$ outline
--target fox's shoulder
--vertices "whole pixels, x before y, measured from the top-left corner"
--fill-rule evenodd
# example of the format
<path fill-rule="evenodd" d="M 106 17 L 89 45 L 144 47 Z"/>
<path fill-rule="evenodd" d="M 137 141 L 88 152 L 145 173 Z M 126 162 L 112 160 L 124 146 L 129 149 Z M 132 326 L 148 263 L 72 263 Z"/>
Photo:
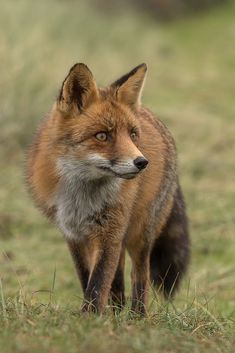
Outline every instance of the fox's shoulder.
<path fill-rule="evenodd" d="M 143 106 L 141 106 L 138 113 L 142 129 L 144 134 L 148 134 L 149 136 L 153 136 L 160 137 L 163 142 L 168 145 L 172 147 L 171 149 L 175 150 L 175 144 L 174 139 L 170 131 L 164 122 L 158 117 L 150 110 Z"/>

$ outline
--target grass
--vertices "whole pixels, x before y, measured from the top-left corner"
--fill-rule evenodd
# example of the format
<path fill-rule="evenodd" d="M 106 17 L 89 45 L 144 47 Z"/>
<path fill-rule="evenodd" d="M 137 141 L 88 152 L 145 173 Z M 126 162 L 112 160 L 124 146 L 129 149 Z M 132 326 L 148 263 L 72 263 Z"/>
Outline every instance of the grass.
<path fill-rule="evenodd" d="M 159 24 L 145 14 L 130 11 L 114 13 L 106 13 L 82 2 L 52 0 L 33 3 L 28 0 L 1 2 L 0 25 L 0 106 L 0 142 L 0 201 L 0 339 L 1 353 L 20 352 L 109 352 L 185 352 L 235 352 L 235 303 L 234 294 L 235 272 L 235 224 L 234 211 L 235 201 L 234 156 L 235 114 L 234 97 L 234 4 L 190 18 L 167 24 Z M 143 98 L 144 103 L 162 118 L 174 135 L 179 153 L 179 167 L 182 185 L 185 193 L 191 224 L 192 246 L 192 261 L 188 275 L 174 303 L 165 303 L 159 296 L 152 293 L 149 305 L 149 314 L 144 320 L 134 316 L 127 307 L 121 315 L 113 316 L 110 309 L 103 317 L 85 317 L 80 315 L 81 292 L 69 254 L 60 233 L 43 218 L 35 208 L 24 187 L 24 152 L 40 119 L 49 109 L 69 68 L 77 61 L 84 61 L 91 68 L 101 85 L 107 84 L 141 62 L 148 62 L 149 71 Z M 127 273 L 127 291 L 129 295 L 129 267 Z"/>

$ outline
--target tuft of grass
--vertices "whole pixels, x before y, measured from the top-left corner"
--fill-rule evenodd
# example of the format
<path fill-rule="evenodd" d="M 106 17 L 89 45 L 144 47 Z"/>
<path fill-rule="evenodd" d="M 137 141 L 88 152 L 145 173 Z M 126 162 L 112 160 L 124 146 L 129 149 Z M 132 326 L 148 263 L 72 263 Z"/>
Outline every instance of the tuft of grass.
<path fill-rule="evenodd" d="M 6 305 L 7 321 L 2 322 L 4 334 L 1 338 L 4 343 L 4 347 L 11 351 L 27 351 L 31 349 L 39 353 L 42 348 L 46 351 L 61 352 L 65 349 L 69 352 L 85 351 L 92 352 L 95 348 L 97 352 L 104 352 L 111 349 L 117 352 L 121 350 L 125 352 L 141 352 L 145 350 L 150 353 L 160 350 L 168 352 L 187 352 L 191 349 L 196 352 L 202 351 L 213 352 L 228 352 L 232 347 L 233 342 L 228 340 L 233 331 L 231 321 L 216 317 L 207 307 L 209 303 L 190 302 L 185 299 L 181 310 L 171 303 L 163 303 L 159 300 L 153 299 L 154 303 L 158 309 L 153 311 L 145 318 L 140 318 L 132 313 L 128 307 L 119 315 L 113 315 L 113 308 L 107 308 L 107 312 L 101 317 L 93 315 L 85 316 L 68 303 L 62 306 L 56 301 L 49 301 L 45 303 L 34 303 L 31 298 L 24 298 L 20 295 L 13 300 L 9 300 Z M 10 337 L 14 332 L 16 339 L 12 341 Z"/>
<path fill-rule="evenodd" d="M 0 135 L 0 298 L 0 345 L 2 353 L 21 352 L 85 352 L 144 352 L 149 353 L 158 351 L 170 353 L 198 352 L 235 352 L 235 305 L 234 294 L 235 272 L 235 223 L 234 212 L 235 198 L 234 159 L 235 111 L 234 102 L 235 81 L 233 76 L 234 62 L 234 2 L 228 5 L 202 15 L 168 24 L 159 24 L 145 14 L 139 13 L 134 9 L 105 13 L 84 1 L 77 2 L 57 0 L 34 2 L 27 0 L 5 2 L 0 0 L 0 84 L 1 88 Z M 130 312 L 130 302 L 120 315 L 113 315 L 110 307 L 102 317 L 84 317 L 79 311 L 82 298 L 81 290 L 72 263 L 62 237 L 36 210 L 24 186 L 24 152 L 39 121 L 49 110 L 67 72 L 72 65 L 79 61 L 88 64 L 101 86 L 108 84 L 127 71 L 142 62 L 147 62 L 149 69 L 143 98 L 143 102 L 167 124 L 175 138 L 179 156 L 179 170 L 188 208 L 192 239 L 192 260 L 190 269 L 181 289 L 174 302 L 166 304 L 157 293 L 150 293 L 148 316 L 142 320 Z M 126 271 L 127 295 L 130 293 L 130 261 L 128 261 Z"/>

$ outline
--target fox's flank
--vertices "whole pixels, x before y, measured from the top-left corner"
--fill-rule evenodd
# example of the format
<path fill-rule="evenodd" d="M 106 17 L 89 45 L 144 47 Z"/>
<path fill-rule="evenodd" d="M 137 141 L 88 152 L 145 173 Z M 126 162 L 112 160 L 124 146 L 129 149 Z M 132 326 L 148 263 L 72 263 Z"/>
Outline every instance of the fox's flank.
<path fill-rule="evenodd" d="M 94 311 L 100 314 L 104 311 L 110 297 L 115 307 L 121 309 L 125 304 L 124 273 L 125 253 L 127 249 L 132 261 L 132 310 L 145 315 L 147 308 L 148 289 L 151 282 L 168 298 L 172 297 L 187 269 L 190 256 L 190 245 L 187 219 L 182 191 L 179 184 L 174 140 L 165 125 L 148 110 L 141 105 L 141 93 L 143 89 L 147 68 L 146 64 L 141 64 L 106 88 L 98 88 L 91 72 L 85 64 L 76 64 L 71 68 L 62 85 L 59 96 L 47 118 L 43 121 L 29 151 L 27 161 L 27 179 L 33 198 L 45 215 L 54 222 L 64 235 L 76 267 L 84 294 L 83 311 Z"/>

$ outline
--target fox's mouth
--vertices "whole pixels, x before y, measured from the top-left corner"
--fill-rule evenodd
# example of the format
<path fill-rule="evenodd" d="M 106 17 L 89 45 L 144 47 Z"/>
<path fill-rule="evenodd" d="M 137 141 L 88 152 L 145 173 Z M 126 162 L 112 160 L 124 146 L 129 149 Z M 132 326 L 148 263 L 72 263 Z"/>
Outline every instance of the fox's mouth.
<path fill-rule="evenodd" d="M 126 179 L 132 179 L 136 177 L 139 173 L 140 172 L 136 172 L 134 173 L 130 173 L 120 174 L 114 173 L 115 175 L 121 178 Z"/>
<path fill-rule="evenodd" d="M 98 166 L 99 169 L 107 171 L 111 173 L 111 174 L 116 176 L 120 178 L 127 179 L 132 179 L 136 177 L 139 173 L 139 171 L 126 173 L 118 173 L 114 171 L 110 168 L 103 166 Z"/>

